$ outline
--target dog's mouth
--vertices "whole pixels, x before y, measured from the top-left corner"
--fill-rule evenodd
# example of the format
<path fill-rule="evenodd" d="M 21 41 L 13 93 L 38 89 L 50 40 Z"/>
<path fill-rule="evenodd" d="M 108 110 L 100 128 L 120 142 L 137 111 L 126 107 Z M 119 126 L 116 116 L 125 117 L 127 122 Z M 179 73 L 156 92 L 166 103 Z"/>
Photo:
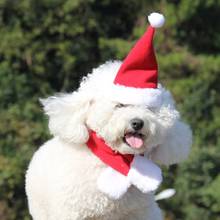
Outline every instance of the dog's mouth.
<path fill-rule="evenodd" d="M 126 132 L 123 138 L 123 141 L 130 147 L 135 149 L 139 149 L 144 146 L 144 135 L 140 133 L 136 132 L 128 132 L 127 134 Z"/>

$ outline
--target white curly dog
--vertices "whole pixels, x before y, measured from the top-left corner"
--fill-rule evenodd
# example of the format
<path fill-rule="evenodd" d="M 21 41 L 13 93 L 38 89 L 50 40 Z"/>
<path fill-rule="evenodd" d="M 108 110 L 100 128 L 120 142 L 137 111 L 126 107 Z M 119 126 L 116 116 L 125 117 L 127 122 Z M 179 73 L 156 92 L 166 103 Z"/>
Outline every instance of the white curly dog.
<path fill-rule="evenodd" d="M 115 199 L 108 195 L 108 188 L 117 186 L 118 178 L 110 179 L 106 189 L 100 190 L 97 181 L 107 167 L 87 146 L 90 131 L 94 131 L 100 137 L 115 151 L 126 154 L 144 155 L 149 161 L 163 165 L 175 164 L 185 159 L 188 155 L 192 138 L 190 129 L 181 119 L 170 93 L 160 86 L 163 91 L 163 96 L 160 108 L 150 108 L 140 105 L 125 105 L 109 99 L 105 93 L 112 84 L 122 62 L 116 61 L 106 63 L 95 69 L 86 77 L 82 81 L 79 89 L 71 94 L 63 94 L 51 97 L 42 101 L 46 113 L 49 117 L 49 130 L 54 137 L 43 145 L 34 155 L 27 172 L 26 179 L 26 190 L 28 198 L 29 210 L 34 220 L 143 220 L 162 220 L 162 214 L 154 198 L 154 190 L 143 193 L 143 190 L 134 184 L 128 184 L 126 190 Z M 135 143 L 129 138 L 131 134 L 138 136 Z"/>
<path fill-rule="evenodd" d="M 171 94 L 158 84 L 158 67 L 152 44 L 155 30 L 163 25 L 165 20 L 163 14 L 153 13 L 148 16 L 150 25 L 144 34 L 136 44 L 122 63 L 118 61 L 107 63 L 94 70 L 91 74 L 84 78 L 79 89 L 71 94 L 64 94 L 52 97 L 42 101 L 46 113 L 49 117 L 49 127 L 54 138 L 42 146 L 35 154 L 30 164 L 26 177 L 26 190 L 28 197 L 29 209 L 34 220 L 143 220 L 162 220 L 162 215 L 154 199 L 154 193 L 162 181 L 162 173 L 156 163 L 168 165 L 179 162 L 187 157 L 191 143 L 191 132 L 189 127 L 181 121 L 180 116 L 175 107 Z"/>

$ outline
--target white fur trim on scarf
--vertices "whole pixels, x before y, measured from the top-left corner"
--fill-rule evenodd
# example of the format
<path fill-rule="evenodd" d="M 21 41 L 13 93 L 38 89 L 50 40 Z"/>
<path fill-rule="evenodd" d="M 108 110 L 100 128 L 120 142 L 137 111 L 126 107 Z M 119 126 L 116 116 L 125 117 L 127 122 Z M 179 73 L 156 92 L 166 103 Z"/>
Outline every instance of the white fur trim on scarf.
<path fill-rule="evenodd" d="M 110 167 L 107 167 L 101 174 L 98 179 L 98 187 L 100 191 L 108 195 L 110 198 L 115 199 L 119 199 L 127 190 L 130 186 L 131 185 L 127 177 L 120 173 Z"/>
<path fill-rule="evenodd" d="M 161 170 L 156 164 L 149 160 L 145 157 L 137 155 L 136 155 L 133 160 L 131 164 L 131 169 L 129 170 L 128 177 L 129 181 L 141 191 L 144 193 L 150 192 L 151 191 L 155 191 L 159 186 L 162 181 L 162 174 Z"/>
<path fill-rule="evenodd" d="M 162 181 L 161 169 L 155 164 L 153 162 L 142 156 L 136 155 L 133 160 L 131 164 L 131 168 L 129 171 L 128 176 L 125 176 L 110 167 L 108 167 L 103 171 L 99 177 L 97 182 L 99 190 L 107 195 L 113 199 L 118 199 L 122 197 L 127 191 L 130 186 L 133 185 L 137 188 L 144 193 L 149 193 L 147 192 L 155 191 L 159 186 Z"/>
<path fill-rule="evenodd" d="M 154 107 L 156 108 L 161 106 L 162 102 L 162 98 L 163 92 L 161 88 L 159 87 L 155 89 L 151 88 L 144 89 L 140 88 L 127 87 L 120 85 L 116 84 L 118 85 L 113 85 L 111 89 L 109 91 L 108 97 L 109 97 L 114 101 L 121 102 L 119 103 L 125 104 L 140 105 L 144 105 L 148 107 Z"/>

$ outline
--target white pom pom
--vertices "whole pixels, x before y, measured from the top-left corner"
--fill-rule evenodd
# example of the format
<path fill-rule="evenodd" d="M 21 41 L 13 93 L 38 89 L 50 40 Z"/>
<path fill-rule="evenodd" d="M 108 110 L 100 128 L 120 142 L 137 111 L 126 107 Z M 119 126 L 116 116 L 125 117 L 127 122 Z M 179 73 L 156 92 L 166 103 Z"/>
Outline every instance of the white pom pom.
<path fill-rule="evenodd" d="M 154 12 L 152 13 L 148 16 L 148 20 L 151 26 L 155 28 L 159 28 L 162 27 L 165 22 L 165 18 L 162 14 Z"/>

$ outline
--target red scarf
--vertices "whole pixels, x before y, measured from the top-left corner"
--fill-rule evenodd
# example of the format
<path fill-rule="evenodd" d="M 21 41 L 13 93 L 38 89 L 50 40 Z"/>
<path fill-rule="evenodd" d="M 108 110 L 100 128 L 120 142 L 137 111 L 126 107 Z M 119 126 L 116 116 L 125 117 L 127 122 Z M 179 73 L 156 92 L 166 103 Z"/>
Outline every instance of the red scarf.
<path fill-rule="evenodd" d="M 94 154 L 102 161 L 109 166 L 116 170 L 122 174 L 126 176 L 128 173 L 130 169 L 130 165 L 134 157 L 134 155 L 130 154 L 122 154 L 118 152 L 113 151 L 112 148 L 107 145 L 104 140 L 99 137 L 98 138 L 96 134 L 94 131 L 90 131 L 90 135 L 87 145 Z"/>

